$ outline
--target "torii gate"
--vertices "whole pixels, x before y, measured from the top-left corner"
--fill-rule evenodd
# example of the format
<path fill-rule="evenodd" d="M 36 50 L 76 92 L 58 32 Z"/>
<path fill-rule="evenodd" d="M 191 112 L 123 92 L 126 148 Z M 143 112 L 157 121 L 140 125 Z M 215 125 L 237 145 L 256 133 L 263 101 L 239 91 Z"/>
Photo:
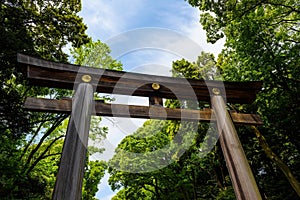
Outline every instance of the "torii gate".
<path fill-rule="evenodd" d="M 94 68 L 88 68 L 75 65 L 51 62 L 18 53 L 18 62 L 23 66 L 27 67 L 27 77 L 32 85 L 76 90 L 74 98 L 57 100 L 27 97 L 24 107 L 31 111 L 61 113 L 71 113 L 74 117 L 70 119 L 67 131 L 53 195 L 53 199 L 62 200 L 62 199 L 79 200 L 82 195 L 82 183 L 83 179 L 89 128 L 91 115 L 140 118 L 149 118 L 200 121 L 208 122 L 212 120 L 217 122 L 220 142 L 237 199 L 254 200 L 261 198 L 258 188 L 239 139 L 233 123 L 248 125 L 261 125 L 262 121 L 257 114 L 244 114 L 227 111 L 224 99 L 225 95 L 228 103 L 252 103 L 262 86 L 262 82 L 228 82 L 195 80 L 124 72 Z M 187 99 L 193 99 L 192 95 L 185 91 L 185 87 L 192 87 L 197 100 L 211 102 L 212 109 L 200 110 L 174 109 L 162 107 L 162 98 L 177 99 L 173 91 L 181 93 L 181 98 Z M 93 100 L 93 95 L 95 91 L 99 92 L 148 97 L 150 106 L 142 106 L 111 104 Z M 91 112 L 94 106 L 95 113 Z"/>

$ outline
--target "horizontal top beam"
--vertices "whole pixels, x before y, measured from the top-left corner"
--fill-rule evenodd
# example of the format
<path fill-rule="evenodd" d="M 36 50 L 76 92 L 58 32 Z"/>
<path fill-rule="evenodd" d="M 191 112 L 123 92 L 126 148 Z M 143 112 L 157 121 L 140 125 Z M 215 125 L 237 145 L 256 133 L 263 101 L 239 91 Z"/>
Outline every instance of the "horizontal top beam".
<path fill-rule="evenodd" d="M 155 96 L 168 99 L 191 100 L 210 101 L 210 97 L 214 94 L 210 91 L 214 88 L 218 88 L 227 102 L 234 103 L 251 103 L 255 100 L 257 91 L 258 93 L 262 86 L 262 82 L 257 81 L 251 82 L 232 82 L 212 81 L 196 80 L 161 76 L 141 74 L 137 73 L 110 70 L 88 67 L 81 67 L 77 65 L 66 64 L 48 61 L 21 54 L 18 54 L 18 62 L 23 66 L 27 66 L 27 76 L 31 84 L 38 86 L 42 86 L 65 89 L 74 89 L 77 84 L 83 81 L 81 76 L 89 75 L 91 79 L 90 83 L 94 85 L 97 92 L 115 94 L 119 94 L 135 96 L 141 96 L 148 97 Z M 153 82 L 159 84 L 159 89 L 152 87 Z"/>

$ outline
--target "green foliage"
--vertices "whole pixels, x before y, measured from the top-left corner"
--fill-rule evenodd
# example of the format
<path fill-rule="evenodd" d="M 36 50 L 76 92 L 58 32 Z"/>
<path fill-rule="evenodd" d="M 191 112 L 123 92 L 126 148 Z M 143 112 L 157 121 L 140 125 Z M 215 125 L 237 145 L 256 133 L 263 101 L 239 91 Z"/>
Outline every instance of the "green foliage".
<path fill-rule="evenodd" d="M 101 179 L 104 175 L 107 167 L 106 163 L 103 161 L 88 161 L 87 164 L 87 168 L 86 166 L 85 172 L 83 186 L 82 199 L 87 200 L 96 200 L 95 195 L 98 190 L 98 184 L 99 184 Z"/>
<path fill-rule="evenodd" d="M 176 153 L 172 154 L 172 161 L 169 165 L 151 172 L 141 173 L 132 173 L 124 171 L 124 169 L 119 170 L 115 168 L 115 162 L 121 162 L 127 164 L 137 163 L 133 158 L 124 158 L 124 155 L 117 151 L 116 154 L 109 163 L 109 173 L 111 174 L 109 182 L 113 190 L 121 189 L 114 198 L 117 199 L 205 199 L 215 199 L 218 195 L 220 200 L 225 193 L 226 195 L 227 187 L 231 185 L 229 179 L 219 146 L 215 146 L 210 153 L 206 147 L 210 141 L 217 139 L 212 136 L 214 135 L 206 136 L 208 128 L 207 124 L 199 124 L 198 132 L 197 136 L 193 135 L 192 142 L 189 149 L 180 156 Z M 119 144 L 118 149 L 134 152 L 145 153 L 154 151 L 166 146 L 177 136 L 178 140 L 178 129 L 179 123 L 174 121 L 164 121 L 150 120 L 145 123 L 144 126 L 131 136 L 128 136 Z M 139 167 L 150 164 L 155 165 L 151 160 L 146 158 L 145 160 L 139 159 Z M 183 129 L 182 140 L 186 139 L 190 128 L 188 126 Z M 177 145 L 176 149 L 182 150 Z M 207 156 L 203 157 L 204 152 Z M 172 152 L 173 149 L 167 149 Z M 205 144 L 202 143 L 206 140 Z"/>
<path fill-rule="evenodd" d="M 198 58 L 196 62 L 191 63 L 188 61 L 184 59 L 176 61 L 173 62 L 173 68 L 172 66 L 173 76 L 176 77 L 184 77 L 186 78 L 200 80 L 198 79 L 211 80 L 215 80 L 220 79 L 219 70 L 216 65 L 216 62 L 214 58 L 214 55 L 209 53 L 203 52 L 201 52 L 201 54 Z"/>
<path fill-rule="evenodd" d="M 90 155 L 97 153 L 101 153 L 105 150 L 103 148 L 99 147 L 99 145 L 103 139 L 105 139 L 108 132 L 108 128 L 106 127 L 102 127 L 99 125 L 101 121 L 101 117 L 97 116 L 92 116 L 91 118 L 89 134 L 89 142 L 88 151 Z"/>
<path fill-rule="evenodd" d="M 114 60 L 109 54 L 111 52 L 108 46 L 100 41 L 100 40 L 93 42 L 91 41 L 88 43 L 72 50 L 71 49 L 71 53 L 75 61 L 74 63 L 82 66 L 86 66 L 99 68 L 108 69 L 118 70 L 122 70 L 122 64 L 118 61 Z"/>
<path fill-rule="evenodd" d="M 29 86 L 23 73 L 25 69 L 19 68 L 16 57 L 17 53 L 23 53 L 54 61 L 66 63 L 69 56 L 63 51 L 67 44 L 80 49 L 83 44 L 90 42 L 90 38 L 85 33 L 86 27 L 77 13 L 81 10 L 81 2 L 77 0 L 47 1 L 37 0 L 23 0 L 19 1 L 14 0 L 10 1 L 1 1 L 0 6 L 0 77 L 2 82 L 0 89 L 0 133 L 0 199 L 50 199 L 52 194 L 63 142 L 63 139 L 67 125 L 67 115 L 63 114 L 37 113 L 32 113 L 24 110 L 22 106 L 26 96 L 35 96 L 51 98 L 59 98 L 72 95 L 70 91 Z M 101 167 L 93 162 L 89 162 L 86 184 L 85 193 L 89 198 L 96 193 L 95 187 L 102 176 L 102 172 L 98 171 Z M 97 127 L 99 121 L 95 118 L 92 122 L 91 139 L 98 141 L 105 137 L 107 129 Z M 109 49 L 105 48 L 100 52 L 103 57 L 112 62 L 112 69 L 120 69 L 121 64 L 108 57 Z M 98 148 L 93 148 L 93 152 L 103 150 Z M 100 45 L 106 46 L 98 42 L 95 48 Z"/>
<path fill-rule="evenodd" d="M 4 158 L 10 166 L 10 169 L 5 163 L 1 163 L 1 168 L 5 167 L 2 172 L 1 180 L 2 185 L 1 196 L 2 198 L 33 199 L 31 198 L 47 199 L 51 198 L 54 183 L 63 142 L 62 138 L 64 136 L 60 131 L 60 124 L 66 117 L 66 115 L 60 115 L 56 117 L 45 113 L 44 118 L 32 132 L 28 134 L 28 139 L 21 142 L 17 147 L 11 146 L 10 150 L 16 154 L 10 154 L 9 159 Z M 43 126 L 43 131 L 40 130 Z M 2 181 L 3 180 L 10 180 L 8 181 Z"/>
<path fill-rule="evenodd" d="M 13 1 L 1 1 L 0 6 L 0 29 L 1 33 L 0 40 L 0 76 L 2 83 L 0 90 L 1 99 L 0 101 L 1 109 L 0 111 L 1 129 L 6 136 L 13 140 L 20 137 L 29 132 L 32 127 L 32 123 L 25 123 L 30 121 L 29 120 L 29 114 L 22 109 L 22 105 L 25 96 L 45 95 L 52 92 L 50 90 L 31 87 L 29 88 L 22 73 L 23 69 L 19 69 L 16 62 L 16 53 L 20 52 L 45 58 L 51 60 L 66 62 L 68 57 L 63 51 L 63 47 L 68 43 L 78 47 L 89 40 L 85 32 L 86 26 L 82 23 L 82 19 L 76 15 L 80 8 L 80 2 L 71 0 L 55 1 L 31 1 L 27 0 L 17 1 Z M 30 119 L 34 119 L 35 114 L 31 114 Z"/>
<path fill-rule="evenodd" d="M 251 0 L 239 1 L 217 1 L 203 0 L 199 1 L 189 0 L 190 4 L 199 8 L 202 12 L 200 21 L 207 32 L 208 41 L 213 42 L 218 41 L 220 34 L 226 35 L 226 43 L 224 49 L 218 58 L 217 65 L 220 69 L 224 80 L 235 81 L 244 81 L 259 80 L 263 81 L 263 89 L 258 95 L 255 104 L 249 106 L 241 105 L 235 105 L 236 109 L 242 112 L 257 112 L 261 115 L 265 125 L 259 128 L 266 138 L 271 149 L 287 164 L 298 179 L 300 178 L 299 164 L 300 148 L 299 128 L 300 124 L 299 112 L 300 104 L 300 95 L 299 91 L 300 85 L 299 77 L 300 71 L 299 63 L 300 37 L 299 25 L 300 15 L 300 8 L 299 1 L 295 0 L 281 1 L 276 0 L 264 1 L 255 1 Z M 269 199 L 296 199 L 297 195 L 293 190 L 290 184 L 276 165 L 263 154 L 255 139 L 250 139 L 252 132 L 248 129 L 239 129 L 241 134 L 241 139 L 257 179 L 262 195 Z"/>
<path fill-rule="evenodd" d="M 169 121 L 149 120 L 132 135 L 126 137 L 119 145 L 114 156 L 109 162 L 109 172 L 111 175 L 108 182 L 113 190 L 121 189 L 113 199 L 235 199 L 226 167 L 219 144 L 215 145 L 217 141 L 216 129 L 215 125 L 204 123 Z M 196 63 L 191 63 L 185 60 L 173 62 L 173 76 L 202 79 L 204 78 L 209 79 L 215 78 L 217 71 L 214 60 L 212 55 L 203 52 Z M 152 157 L 142 156 L 140 154 L 150 154 L 160 150 L 164 158 L 172 161 L 162 168 L 159 162 Z M 195 106 L 192 102 L 180 102 L 176 100 L 168 100 L 165 105 L 170 108 L 180 108 L 182 103 L 189 109 Z M 157 166 L 156 170 L 149 171 L 142 173 L 134 173 L 134 169 L 139 170 L 146 169 L 147 165 Z M 137 157 L 129 157 L 123 152 L 140 153 Z M 197 109 L 205 107 L 207 103 L 200 102 Z"/>
<path fill-rule="evenodd" d="M 31 167 L 23 174 L 27 174 L 31 177 L 33 177 L 38 180 L 37 184 L 42 184 L 42 186 L 38 189 L 42 190 L 42 192 L 39 197 L 41 199 L 50 199 L 52 196 L 52 194 L 56 178 L 56 174 L 57 172 L 60 159 L 60 154 L 62 150 L 63 145 L 63 141 L 64 141 L 61 136 L 57 138 L 53 139 L 43 143 L 41 147 L 39 149 L 37 153 L 35 153 L 36 160 L 32 163 Z M 33 149 L 37 146 L 35 145 L 34 145 L 29 148 Z M 34 185 L 32 185 L 32 189 L 38 190 L 36 189 Z M 15 191 L 18 192 L 20 191 Z"/>
<path fill-rule="evenodd" d="M 82 19 L 75 14 L 81 9 L 80 2 L 74 0 L 52 1 L 32 1 L 27 0 L 17 1 L 1 1 L 0 6 L 0 29 L 1 33 L 0 40 L 0 79 L 3 81 L 0 90 L 1 99 L 0 103 L 1 107 L 0 117 L 1 123 L 1 130 L 6 129 L 7 135 L 20 137 L 24 133 L 29 132 L 30 127 L 29 123 L 24 123 L 29 120 L 28 114 L 22 110 L 22 104 L 25 96 L 45 95 L 52 92 L 48 89 L 29 88 L 24 78 L 23 74 L 19 73 L 24 69 L 19 69 L 16 62 L 16 53 L 20 52 L 41 57 L 46 59 L 63 62 L 67 62 L 67 56 L 62 50 L 68 42 L 74 46 L 79 46 L 89 41 L 89 39 L 85 33 L 86 27 L 82 22 Z"/>

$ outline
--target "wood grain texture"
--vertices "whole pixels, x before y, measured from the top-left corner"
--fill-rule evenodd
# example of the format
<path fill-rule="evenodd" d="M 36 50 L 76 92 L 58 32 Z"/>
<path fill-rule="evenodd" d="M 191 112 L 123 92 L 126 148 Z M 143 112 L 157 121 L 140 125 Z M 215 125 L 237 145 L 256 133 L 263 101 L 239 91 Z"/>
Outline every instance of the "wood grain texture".
<path fill-rule="evenodd" d="M 95 105 L 95 115 L 103 116 L 124 117 L 154 119 L 182 120 L 193 121 L 197 120 L 207 122 L 216 120 L 214 113 L 211 109 L 201 110 L 172 109 L 159 106 L 137 106 L 129 105 L 111 104 L 107 104 L 101 101 L 96 101 L 94 105 Z M 28 97 L 25 102 L 24 107 L 25 108 L 31 111 L 45 112 L 64 113 L 71 113 L 72 107 L 72 99 L 63 99 L 59 100 L 51 99 L 45 99 Z M 234 112 L 229 114 L 235 124 L 248 125 L 263 125 L 262 121 L 258 115 L 254 114 L 248 114 L 234 113 Z"/>
<path fill-rule="evenodd" d="M 226 109 L 226 106 L 222 97 L 220 96 L 212 96 L 212 104 L 215 114 L 217 121 L 218 130 L 220 135 L 219 139 L 228 170 L 231 178 L 232 183 L 236 196 L 237 200 L 260 200 L 262 199 L 260 194 L 254 177 L 239 139 L 235 128 L 232 121 L 229 113 Z"/>
<path fill-rule="evenodd" d="M 85 163 L 89 131 L 91 114 L 92 109 L 93 105 L 93 87 L 89 84 L 83 83 L 79 85 L 79 86 L 73 99 L 73 108 L 69 111 L 73 113 L 70 118 L 65 139 L 59 168 L 56 180 L 55 187 L 52 198 L 55 200 L 81 200 L 82 196 L 82 184 L 83 180 Z"/>
<path fill-rule="evenodd" d="M 263 83 L 258 81 L 250 82 L 230 82 L 195 80 L 142 74 L 101 69 L 47 61 L 18 53 L 18 61 L 22 67 L 27 67 L 27 76 L 31 84 L 38 86 L 77 90 L 75 98 L 58 100 L 49 99 L 27 98 L 24 107 L 32 111 L 66 113 L 72 113 L 69 124 L 54 191 L 53 199 L 81 199 L 81 193 L 88 135 L 91 113 L 94 104 L 96 115 L 120 117 L 162 119 L 197 121 L 217 121 L 220 137 L 220 141 L 237 199 L 256 200 L 261 199 L 256 183 L 238 137 L 233 123 L 249 125 L 261 125 L 262 122 L 258 115 L 252 114 L 228 113 L 224 100 L 231 103 L 250 104 L 255 100 L 257 94 L 261 89 Z M 99 101 L 93 102 L 93 91 L 103 93 L 120 94 L 132 96 L 140 96 L 149 97 L 150 106 L 137 106 L 113 104 L 108 104 Z M 213 110 L 201 110 L 171 109 L 162 107 L 162 98 L 169 99 L 204 101 L 211 102 Z M 82 75 L 88 75 L 92 78 L 90 84 L 82 84 Z M 220 96 L 216 96 L 211 92 L 214 87 L 220 91 Z M 160 84 L 159 89 L 153 90 L 152 83 Z"/>
<path fill-rule="evenodd" d="M 262 86 L 262 82 L 257 81 L 249 82 L 233 82 L 211 81 L 197 80 L 160 76 L 142 74 L 109 70 L 87 67 L 82 67 L 75 65 L 51 62 L 36 58 L 21 54 L 18 54 L 18 61 L 22 67 L 27 67 L 27 75 L 31 84 L 39 86 L 67 89 L 74 89 L 81 81 L 81 77 L 86 74 L 90 75 L 92 78 L 91 84 L 95 87 L 97 92 L 119 94 L 134 96 L 144 96 L 146 97 L 155 96 L 168 99 L 179 99 L 181 100 L 188 99 L 204 101 L 211 101 L 211 88 L 218 88 L 227 102 L 234 103 L 251 103 L 255 100 L 257 91 L 258 93 Z M 152 83 L 156 83 L 160 85 L 159 90 L 155 90 L 151 87 Z"/>

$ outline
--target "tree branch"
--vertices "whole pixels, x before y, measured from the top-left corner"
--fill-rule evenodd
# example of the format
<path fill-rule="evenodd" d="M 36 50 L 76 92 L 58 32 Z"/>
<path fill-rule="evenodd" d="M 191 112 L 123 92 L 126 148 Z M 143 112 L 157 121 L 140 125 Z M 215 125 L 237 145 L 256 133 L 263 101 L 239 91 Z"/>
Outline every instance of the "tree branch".
<path fill-rule="evenodd" d="M 145 185 L 140 186 L 147 191 L 151 192 L 155 197 L 155 192 L 150 189 L 146 188 Z"/>
<path fill-rule="evenodd" d="M 23 158 L 27 151 L 30 146 L 34 140 L 35 138 L 36 137 L 43 126 L 45 122 L 49 121 L 49 119 L 45 119 L 47 120 L 42 120 L 39 122 L 40 124 L 34 133 L 34 134 L 30 140 L 25 147 L 22 153 L 22 154 L 19 159 L 20 160 Z"/>
<path fill-rule="evenodd" d="M 265 0 L 261 0 L 263 1 L 258 2 L 252 6 L 247 9 L 239 15 L 238 14 L 238 18 L 241 18 L 252 10 L 256 8 L 256 7 L 261 5 L 265 3 Z"/>
<path fill-rule="evenodd" d="M 267 4 L 275 6 L 279 6 L 287 8 L 294 12 L 300 13 L 300 10 L 296 9 L 295 8 L 295 7 L 287 5 L 280 3 L 275 3 L 268 1 L 267 0 Z"/>
<path fill-rule="evenodd" d="M 61 155 L 61 152 L 58 153 L 48 154 L 44 156 L 43 156 L 41 160 L 52 156 Z"/>
<path fill-rule="evenodd" d="M 300 184 L 296 178 L 292 173 L 289 167 L 275 154 L 269 146 L 265 138 L 255 126 L 251 126 L 251 127 L 255 134 L 258 140 L 260 145 L 263 149 L 267 156 L 268 157 L 279 167 L 286 177 L 293 188 L 296 192 L 299 197 L 300 197 Z"/>
<path fill-rule="evenodd" d="M 60 115 L 53 124 L 51 128 L 47 130 L 47 131 L 40 140 L 37 146 L 33 149 L 28 157 L 24 167 L 24 169 L 25 171 L 27 166 L 28 166 L 32 159 L 34 155 L 42 145 L 45 139 L 55 130 L 68 115 L 62 114 L 64 115 Z"/>
<path fill-rule="evenodd" d="M 62 135 L 58 137 L 53 140 L 41 154 L 34 162 L 26 172 L 27 176 L 41 160 L 50 156 L 55 155 L 61 154 L 61 152 L 59 153 L 45 155 L 54 143 L 65 136 Z"/>

